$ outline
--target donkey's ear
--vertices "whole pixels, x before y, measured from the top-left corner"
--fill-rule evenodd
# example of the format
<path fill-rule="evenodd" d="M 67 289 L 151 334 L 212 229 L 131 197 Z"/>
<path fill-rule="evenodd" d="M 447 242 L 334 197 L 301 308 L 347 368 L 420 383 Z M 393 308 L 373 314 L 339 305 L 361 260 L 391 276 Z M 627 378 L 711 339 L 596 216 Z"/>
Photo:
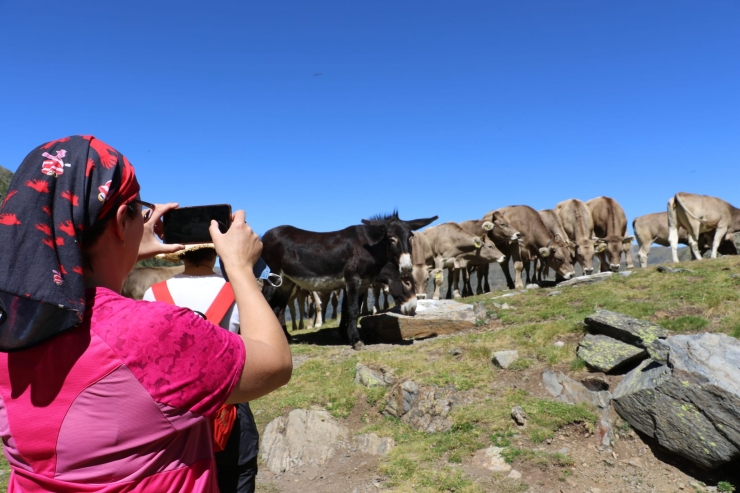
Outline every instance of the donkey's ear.
<path fill-rule="evenodd" d="M 378 243 L 383 240 L 387 232 L 387 224 L 385 221 L 371 220 L 367 220 L 363 219 L 362 222 L 365 226 L 365 230 L 370 240 L 370 244 L 373 245 Z"/>
<path fill-rule="evenodd" d="M 410 230 L 414 231 L 424 227 L 430 224 L 438 219 L 438 216 L 433 216 L 435 217 L 424 219 L 420 219 L 408 221 L 404 221 L 408 226 Z"/>

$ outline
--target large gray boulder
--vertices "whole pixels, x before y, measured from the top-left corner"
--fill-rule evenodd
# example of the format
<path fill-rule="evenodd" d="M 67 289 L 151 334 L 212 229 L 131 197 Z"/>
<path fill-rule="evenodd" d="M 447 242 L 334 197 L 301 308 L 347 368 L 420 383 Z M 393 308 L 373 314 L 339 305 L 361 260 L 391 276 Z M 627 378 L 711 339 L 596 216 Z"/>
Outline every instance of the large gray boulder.
<path fill-rule="evenodd" d="M 661 446 L 706 468 L 713 469 L 740 458 L 740 341 L 724 334 L 705 334 L 675 336 L 656 342 L 668 351 L 668 364 L 647 360 L 623 378 L 613 395 L 614 407 L 620 416 L 641 432 L 657 441 Z"/>
<path fill-rule="evenodd" d="M 415 382 L 408 380 L 397 384 L 391 389 L 383 413 L 387 415 L 396 417 L 407 423 L 416 430 L 430 433 L 448 431 L 452 426 L 450 412 L 455 406 L 460 404 L 462 400 L 456 391 L 449 389 L 442 389 L 435 387 L 419 387 Z"/>
<path fill-rule="evenodd" d="M 260 453 L 268 469 L 276 475 L 294 468 L 304 466 L 321 466 L 332 458 L 337 448 L 345 444 L 348 436 L 348 428 L 338 423 L 326 410 L 312 410 L 294 409 L 285 417 L 278 417 L 268 424 L 263 434 L 260 449 Z"/>
<path fill-rule="evenodd" d="M 577 351 L 577 355 L 583 360 L 590 369 L 607 373 L 616 373 L 621 369 L 637 363 L 647 357 L 647 353 L 644 349 L 633 346 L 604 335 L 595 335 L 587 334 L 579 344 Z"/>

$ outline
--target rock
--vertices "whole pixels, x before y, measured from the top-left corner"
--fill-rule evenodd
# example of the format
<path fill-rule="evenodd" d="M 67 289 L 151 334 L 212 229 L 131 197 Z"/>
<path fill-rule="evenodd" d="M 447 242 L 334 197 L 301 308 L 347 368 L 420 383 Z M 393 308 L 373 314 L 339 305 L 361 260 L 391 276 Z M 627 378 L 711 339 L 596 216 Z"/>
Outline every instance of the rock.
<path fill-rule="evenodd" d="M 379 437 L 373 433 L 369 434 L 363 434 L 355 436 L 353 441 L 355 446 L 360 452 L 371 455 L 385 455 L 396 445 L 392 437 Z"/>
<path fill-rule="evenodd" d="M 520 406 L 515 406 L 511 412 L 512 419 L 520 426 L 525 426 L 528 418 L 528 416 Z"/>
<path fill-rule="evenodd" d="M 379 339 L 384 342 L 394 342 L 404 339 L 424 338 L 444 334 L 450 334 L 475 327 L 476 316 L 472 305 L 462 303 L 452 300 L 418 300 L 416 315 L 412 316 L 407 316 L 392 312 L 363 317 L 360 321 L 361 331 L 361 336 L 370 340 Z"/>
<path fill-rule="evenodd" d="M 539 289 L 541 287 L 537 284 L 532 283 L 527 285 L 526 284 L 526 289 L 529 290 L 535 289 Z"/>
<path fill-rule="evenodd" d="M 456 347 L 449 350 L 449 354 L 452 356 L 459 356 L 463 354 L 463 353 L 462 349 Z"/>
<path fill-rule="evenodd" d="M 500 351 L 492 353 L 492 362 L 497 366 L 503 369 L 507 369 L 511 364 L 519 358 L 518 351 L 514 350 L 510 350 L 508 351 Z"/>
<path fill-rule="evenodd" d="M 521 292 L 512 292 L 510 293 L 506 293 L 502 295 L 493 297 L 490 299 L 495 299 L 506 298 L 518 295 Z"/>
<path fill-rule="evenodd" d="M 385 413 L 398 418 L 409 412 L 411 408 L 415 403 L 418 396 L 419 389 L 417 384 L 411 380 L 407 380 L 398 385 L 394 386 L 391 390 L 385 408 Z"/>
<path fill-rule="evenodd" d="M 260 446 L 260 453 L 268 469 L 276 475 L 297 467 L 312 465 L 320 466 L 327 462 L 334 455 L 336 448 L 346 440 L 348 433 L 348 429 L 340 424 L 325 410 L 312 410 L 294 409 L 285 417 L 279 417 L 270 422 L 265 429 Z"/>
<path fill-rule="evenodd" d="M 662 447 L 707 469 L 714 469 L 740 458 L 740 391 L 740 341 L 724 334 L 705 334 L 673 336 L 659 343 L 668 347 L 668 364 L 646 361 L 624 377 L 614 394 L 614 405 L 620 416 L 634 428 L 657 441 Z"/>
<path fill-rule="evenodd" d="M 600 445 L 605 446 L 610 446 L 613 437 L 613 433 L 609 416 L 609 410 L 612 397 L 609 391 L 591 391 L 582 384 L 568 377 L 561 372 L 552 372 L 548 370 L 543 373 L 543 383 L 547 391 L 558 400 L 571 404 L 584 403 L 589 404 L 595 408 L 600 418 L 597 424 L 597 435 Z"/>
<path fill-rule="evenodd" d="M 663 265 L 657 267 L 657 271 L 663 273 L 679 273 L 684 272 L 693 273 L 694 271 L 689 269 L 683 268 L 675 268 Z"/>
<path fill-rule="evenodd" d="M 488 317 L 486 306 L 483 302 L 477 302 L 473 304 L 473 309 L 476 320 L 486 320 Z"/>
<path fill-rule="evenodd" d="M 383 369 L 373 369 L 361 363 L 356 363 L 356 372 L 355 383 L 363 385 L 370 388 L 380 386 L 388 386 L 394 383 L 395 379 Z"/>
<path fill-rule="evenodd" d="M 429 433 L 447 431 L 453 426 L 449 414 L 453 407 L 459 403 L 460 399 L 454 392 L 432 387 L 419 388 L 415 382 L 408 380 L 393 387 L 389 392 L 389 396 L 383 413 L 392 416 L 399 418 L 417 430 Z"/>
<path fill-rule="evenodd" d="M 512 468 L 501 455 L 503 448 L 493 446 L 480 450 L 474 453 L 472 461 L 473 464 L 479 467 L 487 469 L 493 472 L 499 472 L 506 473 L 512 470 Z"/>
<path fill-rule="evenodd" d="M 597 312 L 585 318 L 585 323 L 589 331 L 596 334 L 602 334 L 635 346 L 647 349 L 657 340 L 666 338 L 669 332 L 661 326 L 642 320 L 637 319 L 615 312 L 604 310 L 598 310 Z"/>
<path fill-rule="evenodd" d="M 503 303 L 500 308 L 503 310 L 509 310 L 514 308 L 506 303 Z"/>
<path fill-rule="evenodd" d="M 507 476 L 510 479 L 517 480 L 521 479 L 522 475 L 520 472 L 514 469 L 512 469 Z"/>
<path fill-rule="evenodd" d="M 626 277 L 630 276 L 633 272 L 634 271 L 628 270 L 626 271 L 620 271 L 619 274 L 621 276 Z"/>
<path fill-rule="evenodd" d="M 577 355 L 583 360 L 589 368 L 606 373 L 617 373 L 620 369 L 634 364 L 647 357 L 647 352 L 643 349 L 622 342 L 607 336 L 587 334 L 580 343 L 577 350 Z"/>
<path fill-rule="evenodd" d="M 561 348 L 565 346 L 565 343 L 562 341 L 557 341 L 552 345 L 558 348 Z"/>
<path fill-rule="evenodd" d="M 559 295 L 563 292 L 559 290 L 553 290 L 548 293 L 548 296 L 551 297 Z"/>
<path fill-rule="evenodd" d="M 581 276 L 573 278 L 569 280 L 558 283 L 558 287 L 563 287 L 579 285 L 586 285 L 593 284 L 604 281 L 610 277 L 614 273 L 610 272 L 603 272 L 599 273 L 586 276 Z"/>

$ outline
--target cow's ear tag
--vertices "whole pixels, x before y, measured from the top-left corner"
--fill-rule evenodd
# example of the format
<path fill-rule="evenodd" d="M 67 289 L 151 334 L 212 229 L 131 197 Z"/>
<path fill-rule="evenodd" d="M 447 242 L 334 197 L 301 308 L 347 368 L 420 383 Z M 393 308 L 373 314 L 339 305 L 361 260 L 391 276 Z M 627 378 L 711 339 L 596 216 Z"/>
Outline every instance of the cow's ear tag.
<path fill-rule="evenodd" d="M 595 248 L 596 252 L 601 253 L 605 251 L 606 249 L 606 244 L 602 243 L 598 243 Z"/>
<path fill-rule="evenodd" d="M 476 249 L 477 249 L 481 248 L 482 244 L 480 239 L 476 237 L 474 240 L 474 245 Z"/>
<path fill-rule="evenodd" d="M 435 275 L 435 279 L 441 279 L 442 277 L 442 272 L 437 272 Z"/>
<path fill-rule="evenodd" d="M 485 221 L 482 226 L 485 231 L 491 231 L 494 229 L 494 225 L 493 223 L 489 221 Z"/>
<path fill-rule="evenodd" d="M 543 257 L 548 257 L 550 253 L 550 252 L 549 248 L 545 247 L 543 247 L 539 249 L 540 255 Z"/>

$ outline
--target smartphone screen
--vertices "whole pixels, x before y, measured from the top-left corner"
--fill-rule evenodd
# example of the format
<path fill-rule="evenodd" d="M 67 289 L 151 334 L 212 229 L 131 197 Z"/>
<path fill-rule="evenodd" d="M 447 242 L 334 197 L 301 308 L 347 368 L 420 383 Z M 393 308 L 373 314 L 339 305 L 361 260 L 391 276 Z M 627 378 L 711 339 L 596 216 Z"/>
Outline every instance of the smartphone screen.
<path fill-rule="evenodd" d="M 227 204 L 211 205 L 179 208 L 166 212 L 163 217 L 164 227 L 164 243 L 175 244 L 212 243 L 209 229 L 211 220 L 218 220 L 220 232 L 224 233 L 228 230 L 231 222 L 231 206 Z"/>

